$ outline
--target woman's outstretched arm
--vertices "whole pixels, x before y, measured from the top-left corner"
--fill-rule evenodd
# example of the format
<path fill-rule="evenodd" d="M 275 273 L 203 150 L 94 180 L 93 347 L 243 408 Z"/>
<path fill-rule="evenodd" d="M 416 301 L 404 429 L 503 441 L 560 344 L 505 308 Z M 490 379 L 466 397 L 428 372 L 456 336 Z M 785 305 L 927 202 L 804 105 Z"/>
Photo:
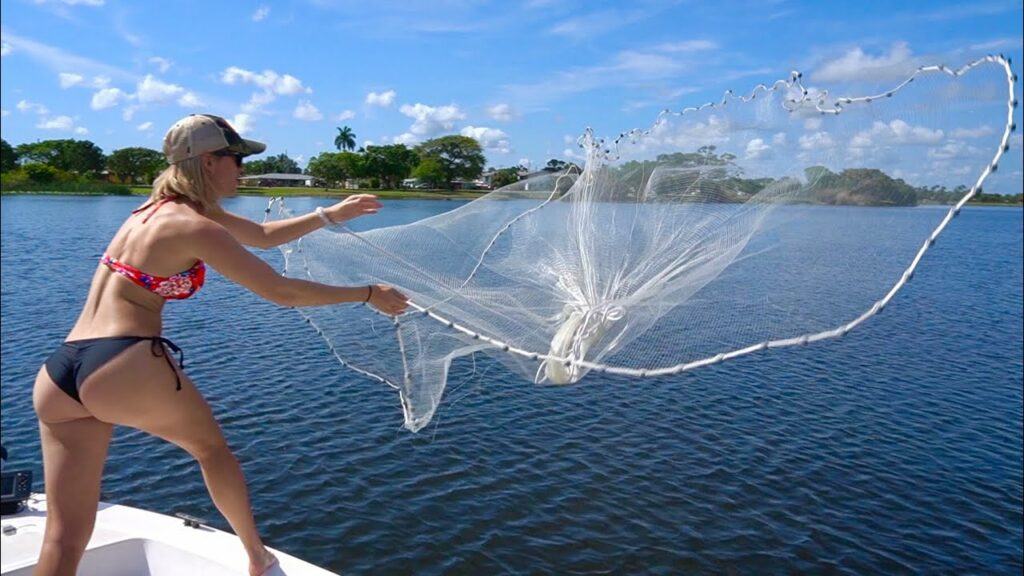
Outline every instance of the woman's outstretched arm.
<path fill-rule="evenodd" d="M 262 249 L 272 248 L 296 239 L 320 228 L 326 224 L 315 212 L 282 220 L 276 220 L 261 224 L 221 209 L 206 216 L 224 227 L 240 243 Z M 334 223 L 340 224 L 359 216 L 377 213 L 382 206 L 375 195 L 360 194 L 347 197 L 342 201 L 324 209 L 325 215 Z"/>
<path fill-rule="evenodd" d="M 221 225 L 208 221 L 195 225 L 186 236 L 186 242 L 191 252 L 229 279 L 247 288 L 263 298 L 283 306 L 311 306 L 344 303 L 368 302 L 382 312 L 393 315 L 403 312 L 407 305 L 407 298 L 400 292 L 392 287 L 381 285 L 351 287 L 335 286 L 282 276 L 265 262 L 248 251 Z"/>

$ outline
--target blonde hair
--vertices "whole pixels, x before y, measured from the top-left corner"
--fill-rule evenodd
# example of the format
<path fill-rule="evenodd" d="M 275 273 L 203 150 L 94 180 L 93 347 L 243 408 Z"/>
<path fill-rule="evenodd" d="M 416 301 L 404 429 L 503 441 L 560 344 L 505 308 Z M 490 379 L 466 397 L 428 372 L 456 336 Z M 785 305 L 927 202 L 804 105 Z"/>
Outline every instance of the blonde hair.
<path fill-rule="evenodd" d="M 216 207 L 216 199 L 209 184 L 209 178 L 203 165 L 202 155 L 180 161 L 171 165 L 162 172 L 153 182 L 153 190 L 150 196 L 150 202 L 156 202 L 166 199 L 182 198 L 190 200 L 198 205 L 201 212 L 205 212 Z"/>

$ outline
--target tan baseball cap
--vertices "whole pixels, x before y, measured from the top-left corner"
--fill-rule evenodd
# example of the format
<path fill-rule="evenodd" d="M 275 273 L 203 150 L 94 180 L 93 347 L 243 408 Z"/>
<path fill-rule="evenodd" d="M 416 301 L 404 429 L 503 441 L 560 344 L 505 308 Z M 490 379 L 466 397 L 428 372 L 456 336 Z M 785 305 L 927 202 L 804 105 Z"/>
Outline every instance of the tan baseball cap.
<path fill-rule="evenodd" d="M 262 153 L 266 148 L 266 144 L 242 138 L 225 119 L 217 116 L 204 114 L 194 114 L 181 119 L 170 128 L 164 138 L 163 150 L 168 162 L 172 164 L 210 152 L 225 150 L 233 151 L 243 156 Z"/>

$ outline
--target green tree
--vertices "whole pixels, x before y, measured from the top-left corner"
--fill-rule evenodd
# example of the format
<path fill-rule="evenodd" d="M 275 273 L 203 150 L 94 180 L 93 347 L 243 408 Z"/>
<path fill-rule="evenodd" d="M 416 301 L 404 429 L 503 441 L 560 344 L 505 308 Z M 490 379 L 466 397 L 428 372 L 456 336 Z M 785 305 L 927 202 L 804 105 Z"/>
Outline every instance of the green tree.
<path fill-rule="evenodd" d="M 272 173 L 287 174 L 301 174 L 302 170 L 294 159 L 290 158 L 285 152 L 278 155 L 269 157 L 264 159 L 247 161 L 245 164 L 245 172 L 250 175 L 255 175 Z"/>
<path fill-rule="evenodd" d="M 444 175 L 444 184 L 451 186 L 453 180 L 458 178 L 471 179 L 479 177 L 486 163 L 486 159 L 478 141 L 470 137 L 458 135 L 450 135 L 429 140 L 419 145 L 416 150 L 421 158 L 421 164 L 428 159 L 432 159 L 436 161 Z"/>
<path fill-rule="evenodd" d="M 16 149 L 19 159 L 37 163 L 45 164 L 58 169 L 83 175 L 91 175 L 102 171 L 106 164 L 106 159 L 101 149 L 92 142 L 87 140 L 61 139 L 57 140 L 47 140 L 19 145 Z"/>
<path fill-rule="evenodd" d="M 355 149 L 356 145 L 356 136 L 350 127 L 345 126 L 343 127 L 337 127 L 338 133 L 334 140 L 334 144 L 339 151 L 350 151 Z"/>
<path fill-rule="evenodd" d="M 61 175 L 60 170 L 48 165 L 40 163 L 31 163 L 23 166 L 23 170 L 30 181 L 34 183 L 45 184 L 57 181 Z"/>
<path fill-rule="evenodd" d="M 427 183 L 431 186 L 437 188 L 448 183 L 447 173 L 439 160 L 433 157 L 426 157 L 421 160 L 411 174 L 414 178 Z"/>
<path fill-rule="evenodd" d="M 352 152 L 340 152 L 336 153 L 324 152 L 310 159 L 306 172 L 315 178 L 323 181 L 330 186 L 336 186 L 342 184 L 345 180 L 362 176 L 363 172 L 363 160 L 360 155 Z"/>
<path fill-rule="evenodd" d="M 142 147 L 129 147 L 113 151 L 107 159 L 107 169 L 123 181 L 132 184 L 142 177 L 146 183 L 152 182 L 156 175 L 168 166 L 163 154 L 155 150 Z"/>
<path fill-rule="evenodd" d="M 0 138 L 0 173 L 5 173 L 16 168 L 17 166 L 18 156 L 14 149 L 7 141 Z"/>
<path fill-rule="evenodd" d="M 419 163 L 419 157 L 417 153 L 403 144 L 394 144 L 382 146 L 367 146 L 364 151 L 363 158 L 364 163 L 363 168 L 366 176 L 378 178 L 384 187 L 393 188 L 403 179 L 407 178 Z"/>
<path fill-rule="evenodd" d="M 519 181 L 519 167 L 513 167 L 496 170 L 491 179 L 491 184 L 492 188 L 497 189 Z"/>
<path fill-rule="evenodd" d="M 543 169 L 544 171 L 555 172 L 559 172 L 564 170 L 569 167 L 569 163 L 559 159 L 549 159 L 544 168 Z"/>

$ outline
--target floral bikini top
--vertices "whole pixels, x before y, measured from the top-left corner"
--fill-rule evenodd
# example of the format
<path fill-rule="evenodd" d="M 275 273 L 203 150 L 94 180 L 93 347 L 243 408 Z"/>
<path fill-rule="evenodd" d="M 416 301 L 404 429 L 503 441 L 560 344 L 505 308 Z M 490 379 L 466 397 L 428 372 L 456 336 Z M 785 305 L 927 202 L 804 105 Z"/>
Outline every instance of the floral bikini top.
<path fill-rule="evenodd" d="M 185 299 L 192 295 L 203 285 L 205 278 L 205 263 L 201 260 L 197 260 L 193 266 L 186 270 L 168 277 L 151 275 L 108 255 L 104 253 L 100 262 L 114 272 L 127 278 L 135 284 L 167 299 Z M 143 220 L 143 224 L 164 204 L 170 200 L 166 199 L 157 203 L 155 208 Z M 149 207 L 148 204 L 132 212 L 135 214 Z"/>

